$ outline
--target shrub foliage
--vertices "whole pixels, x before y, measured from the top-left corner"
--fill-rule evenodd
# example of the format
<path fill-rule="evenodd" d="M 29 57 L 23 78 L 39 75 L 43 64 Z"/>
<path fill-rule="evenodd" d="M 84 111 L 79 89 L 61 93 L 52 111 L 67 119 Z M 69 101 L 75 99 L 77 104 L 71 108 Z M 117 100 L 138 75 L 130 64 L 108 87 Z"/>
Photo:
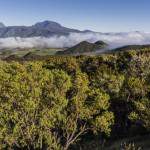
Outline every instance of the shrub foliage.
<path fill-rule="evenodd" d="M 88 135 L 88 133 L 99 135 L 105 137 L 127 133 L 132 126 L 143 127 L 148 133 L 150 129 L 150 85 L 150 54 L 146 49 L 145 51 L 132 51 L 123 53 L 111 54 L 107 54 L 99 56 L 82 56 L 74 57 L 70 56 L 62 57 L 51 57 L 47 60 L 30 62 L 0 62 L 0 149 L 41 149 L 66 150 L 72 147 L 79 139 L 82 140 L 83 136 Z"/>

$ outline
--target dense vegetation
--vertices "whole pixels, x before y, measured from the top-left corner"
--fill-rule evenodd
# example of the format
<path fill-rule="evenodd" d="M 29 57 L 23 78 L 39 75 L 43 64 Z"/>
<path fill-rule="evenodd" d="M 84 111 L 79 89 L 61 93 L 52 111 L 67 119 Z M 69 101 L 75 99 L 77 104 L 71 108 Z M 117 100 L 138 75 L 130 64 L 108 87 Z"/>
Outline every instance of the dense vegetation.
<path fill-rule="evenodd" d="M 134 50 L 112 54 L 107 54 L 99 56 L 85 56 L 71 57 L 51 56 L 48 60 L 34 61 L 7 62 L 3 61 L 0 62 L 0 149 L 46 149 L 50 150 L 85 149 L 94 149 L 94 147 L 86 146 L 87 141 L 97 140 L 100 141 L 125 137 L 136 135 L 144 135 L 149 134 L 150 128 L 150 51 L 147 49 L 139 51 L 134 51 Z M 130 144 L 129 149 L 136 149 L 134 145 Z M 128 147 L 125 143 L 124 149 Z"/>

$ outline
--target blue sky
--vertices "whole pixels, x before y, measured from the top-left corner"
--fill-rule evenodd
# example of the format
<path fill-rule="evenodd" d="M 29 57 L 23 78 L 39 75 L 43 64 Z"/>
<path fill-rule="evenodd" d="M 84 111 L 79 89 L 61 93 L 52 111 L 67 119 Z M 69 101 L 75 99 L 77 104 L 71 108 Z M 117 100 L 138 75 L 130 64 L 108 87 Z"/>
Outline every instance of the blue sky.
<path fill-rule="evenodd" d="M 103 32 L 116 32 L 134 31 L 138 30 L 148 32 L 150 32 L 150 0 L 0 0 L 0 21 L 7 25 L 30 25 L 40 21 L 46 20 L 50 20 L 58 22 L 67 27 L 77 28 L 82 30 L 87 29 Z"/>

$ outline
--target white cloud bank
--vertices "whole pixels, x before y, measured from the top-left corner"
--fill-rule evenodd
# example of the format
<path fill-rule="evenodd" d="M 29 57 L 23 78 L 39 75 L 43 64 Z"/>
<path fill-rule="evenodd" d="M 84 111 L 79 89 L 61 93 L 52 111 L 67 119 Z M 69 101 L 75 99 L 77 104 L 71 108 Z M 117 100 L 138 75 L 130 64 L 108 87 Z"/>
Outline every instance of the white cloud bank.
<path fill-rule="evenodd" d="M 138 32 L 129 32 L 127 33 L 71 33 L 70 35 L 66 36 L 59 36 L 61 37 L 55 36 L 47 38 L 43 37 L 22 38 L 18 37 L 14 38 L 15 37 L 5 38 L 0 38 L 0 49 L 9 48 L 31 48 L 35 47 L 40 48 L 57 48 L 70 47 L 77 44 L 78 43 L 85 40 L 91 42 L 95 42 L 99 40 L 102 40 L 110 45 L 111 48 L 114 48 L 126 45 L 138 44 L 136 45 L 145 44 L 150 44 L 150 33 Z"/>

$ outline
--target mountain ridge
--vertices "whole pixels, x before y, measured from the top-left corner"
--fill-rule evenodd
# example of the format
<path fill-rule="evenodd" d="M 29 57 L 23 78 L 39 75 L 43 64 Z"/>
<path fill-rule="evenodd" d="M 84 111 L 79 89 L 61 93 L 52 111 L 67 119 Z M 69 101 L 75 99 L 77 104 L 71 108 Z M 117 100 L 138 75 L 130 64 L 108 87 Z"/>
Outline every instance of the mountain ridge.
<path fill-rule="evenodd" d="M 0 23 L 0 38 L 15 37 L 20 37 L 24 38 L 31 37 L 38 37 L 36 36 L 49 37 L 55 35 L 59 36 L 64 35 L 68 35 L 70 33 L 80 33 L 84 32 L 76 29 L 73 29 L 65 27 L 58 23 L 53 21 L 50 21 L 46 20 L 46 21 L 35 23 L 34 25 L 28 26 L 6 26 L 2 23 Z"/>
<path fill-rule="evenodd" d="M 5 24 L 1 22 L 0 23 L 0 38 L 17 37 L 25 38 L 36 37 L 45 37 L 58 36 L 62 36 L 69 35 L 71 33 L 80 33 L 84 34 L 89 33 L 89 34 L 94 33 L 98 33 L 104 35 L 109 35 L 113 36 L 122 35 L 126 35 L 131 32 L 105 32 L 107 33 L 93 31 L 91 30 L 87 30 L 87 29 L 82 31 L 82 30 L 75 29 L 66 27 L 62 25 L 61 24 L 54 21 L 45 20 L 45 21 L 35 23 L 35 24 L 28 26 L 23 25 L 19 26 L 5 26 Z M 139 31 L 134 31 L 130 33 L 137 33 L 135 34 L 142 33 Z"/>

